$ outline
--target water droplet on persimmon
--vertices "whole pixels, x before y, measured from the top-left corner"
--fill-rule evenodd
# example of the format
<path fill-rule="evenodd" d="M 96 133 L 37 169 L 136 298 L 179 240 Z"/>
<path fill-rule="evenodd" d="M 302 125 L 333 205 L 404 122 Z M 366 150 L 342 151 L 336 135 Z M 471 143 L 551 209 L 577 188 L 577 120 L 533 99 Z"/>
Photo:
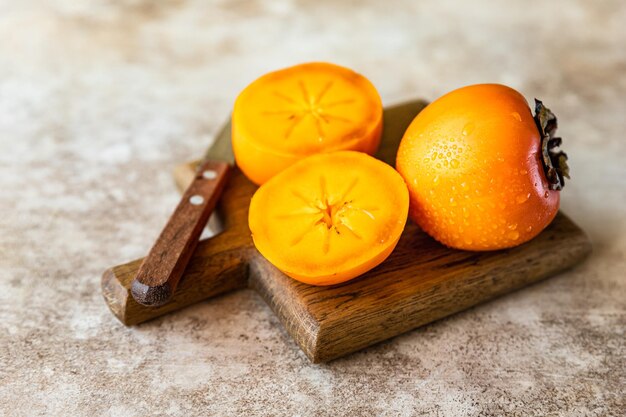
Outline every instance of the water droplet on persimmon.
<path fill-rule="evenodd" d="M 530 193 L 523 193 L 518 195 L 517 194 L 516 200 L 517 204 L 522 204 L 526 202 L 529 198 L 530 197 Z"/>
<path fill-rule="evenodd" d="M 519 237 L 519 232 L 515 230 L 508 233 L 507 237 L 512 240 L 517 240 Z"/>
<path fill-rule="evenodd" d="M 471 135 L 475 128 L 475 124 L 472 122 L 470 122 L 464 125 L 462 132 L 463 136 L 467 136 Z"/>

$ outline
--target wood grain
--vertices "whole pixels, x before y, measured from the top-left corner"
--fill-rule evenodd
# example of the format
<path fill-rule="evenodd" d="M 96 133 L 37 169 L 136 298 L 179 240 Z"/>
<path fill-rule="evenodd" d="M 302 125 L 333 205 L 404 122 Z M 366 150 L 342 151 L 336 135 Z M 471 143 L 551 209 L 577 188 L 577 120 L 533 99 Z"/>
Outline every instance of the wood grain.
<path fill-rule="evenodd" d="M 126 324 L 134 324 L 183 307 L 211 296 L 247 285 L 257 290 L 278 316 L 289 333 L 313 362 L 328 361 L 386 339 L 548 277 L 582 261 L 592 250 L 586 234 L 560 212 L 551 225 L 535 239 L 519 247 L 503 251 L 478 253 L 452 250 L 435 242 L 414 224 L 409 222 L 396 249 L 388 259 L 376 268 L 358 279 L 334 287 L 315 287 L 300 283 L 287 277 L 262 258 L 253 246 L 247 226 L 247 211 L 250 198 L 256 188 L 235 168 L 220 204 L 226 232 L 199 244 L 171 303 L 155 309 L 128 302 L 129 276 L 135 273 L 139 261 L 119 266 L 107 271 L 103 279 L 103 290 L 114 313 Z M 392 164 L 398 143 L 411 120 L 424 107 L 424 102 L 418 101 L 385 109 L 383 141 L 377 157 Z M 178 167 L 174 175 L 180 189 L 185 189 L 194 171 L 194 162 Z M 231 139 L 226 129 L 216 140 L 221 147 Z"/>
<path fill-rule="evenodd" d="M 559 214 L 550 226 L 533 241 L 512 249 L 494 252 L 468 252 L 451 250 L 441 245 L 419 230 L 415 224 L 409 223 L 396 249 L 386 261 L 357 280 L 333 287 L 314 287 L 294 281 L 278 271 L 259 255 L 252 264 L 250 282 L 277 314 L 289 332 L 313 362 L 327 361 L 368 346 L 548 277 L 577 263 L 590 252 L 590 242 L 581 230 L 563 214 Z"/>

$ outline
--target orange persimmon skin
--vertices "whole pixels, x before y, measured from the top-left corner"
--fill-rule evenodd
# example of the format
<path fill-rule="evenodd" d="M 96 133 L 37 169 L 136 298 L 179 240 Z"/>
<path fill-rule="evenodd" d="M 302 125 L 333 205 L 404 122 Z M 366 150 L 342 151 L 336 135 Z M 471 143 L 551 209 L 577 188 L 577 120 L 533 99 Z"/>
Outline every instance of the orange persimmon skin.
<path fill-rule="evenodd" d="M 403 179 L 392 167 L 364 153 L 351 151 L 341 151 L 314 155 L 299 161 L 275 176 L 259 188 L 251 200 L 249 211 L 249 225 L 255 246 L 266 259 L 287 275 L 299 281 L 314 285 L 333 285 L 352 279 L 370 270 L 385 260 L 396 246 L 407 220 L 409 201 L 408 191 Z"/>
<path fill-rule="evenodd" d="M 503 249 L 519 245 L 535 237 L 554 219 L 559 207 L 560 193 L 550 189 L 541 161 L 541 137 L 528 104 L 521 94 L 506 86 L 494 84 L 483 84 L 464 87 L 448 93 L 427 106 L 413 121 L 405 133 L 398 150 L 396 166 L 410 189 L 410 216 L 423 230 L 442 243 L 453 248 L 478 251 Z"/>
<path fill-rule="evenodd" d="M 312 154 L 344 150 L 352 150 L 374 154 L 379 146 L 382 129 L 382 103 L 374 86 L 364 77 L 349 69 L 329 63 L 307 63 L 269 73 L 257 79 L 242 91 L 235 102 L 232 118 L 232 142 L 235 159 L 242 172 L 253 182 L 260 185 L 282 170 L 301 159 Z"/>

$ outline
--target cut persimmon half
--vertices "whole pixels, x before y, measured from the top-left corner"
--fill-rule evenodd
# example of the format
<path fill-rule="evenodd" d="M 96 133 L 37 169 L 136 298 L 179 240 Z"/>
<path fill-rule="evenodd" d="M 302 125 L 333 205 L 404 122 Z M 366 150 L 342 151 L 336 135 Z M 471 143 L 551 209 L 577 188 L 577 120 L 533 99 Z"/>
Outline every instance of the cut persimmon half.
<path fill-rule="evenodd" d="M 332 285 L 352 279 L 368 271 L 383 262 L 395 248 L 407 220 L 409 201 L 408 190 L 401 176 L 390 166 L 366 154 L 352 151 L 341 151 L 310 156 L 296 163 L 275 176 L 259 188 L 252 198 L 249 211 L 249 225 L 256 248 L 271 263 L 287 275 L 299 281 L 314 285 Z"/>
<path fill-rule="evenodd" d="M 257 79 L 242 91 L 236 100 L 232 116 L 232 142 L 235 159 L 242 172 L 253 182 L 260 185 L 276 174 L 297 161 L 312 154 L 342 150 L 352 150 L 374 154 L 379 146 L 382 128 L 382 105 L 380 97 L 372 83 L 363 76 L 349 69 L 329 63 L 307 63 L 269 73 Z"/>

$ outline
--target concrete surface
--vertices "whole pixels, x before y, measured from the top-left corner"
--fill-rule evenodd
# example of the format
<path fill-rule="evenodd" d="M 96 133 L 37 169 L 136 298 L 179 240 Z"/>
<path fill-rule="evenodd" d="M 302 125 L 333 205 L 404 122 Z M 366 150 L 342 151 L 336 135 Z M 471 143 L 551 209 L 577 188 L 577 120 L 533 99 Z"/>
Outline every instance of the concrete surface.
<path fill-rule="evenodd" d="M 40 2 L 0 0 L 0 416 L 286 415 L 319 416 L 425 415 L 458 416 L 535 415 L 622 416 L 625 408 L 626 246 L 626 6 L 623 1 L 515 1 L 511 2 L 387 1 L 243 1 L 57 0 Z M 311 365 L 285 333 L 267 306 L 251 291 L 230 294 L 136 328 L 124 328 L 108 311 L 99 292 L 100 273 L 108 266 L 145 255 L 178 199 L 169 171 L 175 164 L 199 156 L 227 115 L 237 93 L 256 76 L 273 69 L 308 60 L 329 60 L 355 68 L 373 80 L 387 104 L 414 97 L 434 98 L 458 86 L 479 82 L 501 82 L 521 90 L 528 98 L 541 97 L 559 116 L 574 176 L 563 192 L 563 207 L 593 238 L 594 254 L 584 265 L 543 283 L 326 365 Z"/>

